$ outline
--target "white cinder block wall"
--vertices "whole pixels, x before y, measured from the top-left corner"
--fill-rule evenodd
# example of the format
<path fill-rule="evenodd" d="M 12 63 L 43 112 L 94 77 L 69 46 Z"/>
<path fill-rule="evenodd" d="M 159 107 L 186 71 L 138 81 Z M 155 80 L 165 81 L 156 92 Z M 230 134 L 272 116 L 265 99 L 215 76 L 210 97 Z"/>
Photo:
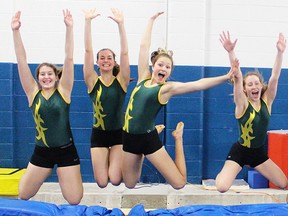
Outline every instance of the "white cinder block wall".
<path fill-rule="evenodd" d="M 124 10 L 126 29 L 128 35 L 131 64 L 137 65 L 139 45 L 140 38 L 149 17 L 158 11 L 166 12 L 155 23 L 151 50 L 160 46 L 165 47 L 174 51 L 175 65 L 229 66 L 228 58 L 219 40 L 219 35 L 222 30 L 230 30 L 232 38 L 239 38 L 236 51 L 242 66 L 265 67 L 272 67 L 276 51 L 275 44 L 280 31 L 288 38 L 288 1 L 284 0 L 176 0 L 98 0 L 1 0 L 0 5 L 0 62 L 15 62 L 15 55 L 13 49 L 12 35 L 10 25 L 11 18 L 17 9 L 22 11 L 22 36 L 26 49 L 29 63 L 39 63 L 45 61 L 62 64 L 64 56 L 64 37 L 65 27 L 63 22 L 62 9 L 69 8 L 74 16 L 75 48 L 75 64 L 83 64 L 84 48 L 83 43 L 84 23 L 83 10 L 95 7 L 103 15 L 93 21 L 93 43 L 95 51 L 105 47 L 112 48 L 118 54 L 119 46 L 118 30 L 115 22 L 107 18 L 110 14 L 110 8 L 114 7 Z M 284 67 L 288 66 L 288 61 L 284 61 Z"/>

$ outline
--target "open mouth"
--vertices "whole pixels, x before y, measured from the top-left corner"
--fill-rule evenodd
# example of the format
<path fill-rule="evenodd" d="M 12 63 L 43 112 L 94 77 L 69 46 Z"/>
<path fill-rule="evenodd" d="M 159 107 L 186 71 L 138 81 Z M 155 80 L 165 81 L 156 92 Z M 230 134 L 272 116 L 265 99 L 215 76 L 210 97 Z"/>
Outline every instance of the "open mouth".
<path fill-rule="evenodd" d="M 253 97 L 254 96 L 258 96 L 259 95 L 259 91 L 255 91 L 257 92 L 252 92 Z"/>
<path fill-rule="evenodd" d="M 165 74 L 163 73 L 158 73 L 158 77 L 162 78 L 162 80 L 165 76 Z"/>

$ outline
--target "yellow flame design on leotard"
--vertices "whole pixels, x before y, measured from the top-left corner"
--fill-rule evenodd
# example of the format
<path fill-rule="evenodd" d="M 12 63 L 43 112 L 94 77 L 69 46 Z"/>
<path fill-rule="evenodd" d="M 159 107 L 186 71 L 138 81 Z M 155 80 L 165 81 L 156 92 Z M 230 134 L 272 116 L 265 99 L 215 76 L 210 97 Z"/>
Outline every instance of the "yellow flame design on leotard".
<path fill-rule="evenodd" d="M 134 96 L 137 91 L 142 87 L 140 86 L 139 86 L 135 88 L 134 89 L 131 95 L 129 102 L 127 106 L 127 108 L 125 116 L 125 123 L 123 127 L 123 130 L 127 132 L 129 132 L 129 120 L 133 118 L 129 113 L 129 110 L 130 112 L 133 108 Z"/>
<path fill-rule="evenodd" d="M 104 120 L 102 119 L 107 115 L 105 114 L 100 113 L 103 112 L 103 108 L 101 103 L 100 98 L 102 94 L 102 88 L 100 85 L 99 90 L 97 90 L 97 93 L 95 103 L 93 103 L 94 113 L 94 117 L 95 117 L 97 121 L 94 125 L 94 127 L 98 128 L 100 126 L 102 130 L 105 130 Z"/>
<path fill-rule="evenodd" d="M 33 116 L 36 126 L 36 131 L 37 129 L 38 135 L 36 137 L 37 140 L 41 140 L 42 138 L 43 143 L 48 147 L 49 147 L 46 141 L 44 130 L 45 131 L 48 129 L 43 127 L 42 128 L 41 123 L 44 123 L 44 121 L 41 117 L 39 113 L 39 109 L 41 105 L 41 101 L 39 98 L 39 100 L 35 107 L 35 112 Z"/>
<path fill-rule="evenodd" d="M 242 133 L 241 137 L 244 141 L 244 143 L 242 145 L 249 148 L 251 147 L 251 139 L 252 141 L 255 137 L 250 136 L 249 133 L 253 134 L 253 130 L 252 128 L 253 124 L 252 123 L 255 117 L 255 112 L 254 109 L 252 113 L 250 113 L 250 117 L 249 118 L 246 122 L 244 126 L 241 123 L 241 129 Z"/>

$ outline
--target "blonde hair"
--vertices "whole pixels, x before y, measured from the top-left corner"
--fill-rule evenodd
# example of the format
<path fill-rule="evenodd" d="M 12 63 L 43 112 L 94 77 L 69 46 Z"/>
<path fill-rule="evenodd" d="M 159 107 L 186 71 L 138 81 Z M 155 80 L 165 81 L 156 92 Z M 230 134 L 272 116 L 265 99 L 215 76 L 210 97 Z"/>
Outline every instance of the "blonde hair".
<path fill-rule="evenodd" d="M 153 66 L 154 66 L 154 65 L 159 58 L 163 56 L 169 58 L 171 61 L 172 65 L 172 69 L 174 68 L 173 57 L 172 59 L 173 54 L 173 51 L 171 50 L 167 50 L 162 48 L 158 48 L 158 50 L 157 51 L 153 51 L 151 54 L 151 55 L 150 59 Z"/>

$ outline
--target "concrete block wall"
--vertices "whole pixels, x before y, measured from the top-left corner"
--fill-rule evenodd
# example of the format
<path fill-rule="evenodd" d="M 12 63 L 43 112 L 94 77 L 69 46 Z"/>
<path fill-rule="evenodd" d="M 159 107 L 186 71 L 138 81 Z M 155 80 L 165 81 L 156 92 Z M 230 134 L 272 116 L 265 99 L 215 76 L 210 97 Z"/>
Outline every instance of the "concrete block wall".
<path fill-rule="evenodd" d="M 0 64 L 0 101 L 1 99 L 0 108 L 0 112 L 1 110 L 0 117 L 1 121 L 0 122 L 0 137 L 1 135 L 0 144 L 0 161 L 1 166 L 10 166 L 14 163 L 13 148 L 14 137 L 13 130 L 13 84 L 12 86 L 13 81 L 12 70 L 13 64 Z"/>
<path fill-rule="evenodd" d="M 115 51 L 118 59 L 119 47 L 118 31 L 116 24 L 106 18 L 110 13 L 110 8 L 115 7 L 124 11 L 129 48 L 132 77 L 137 79 L 137 64 L 140 38 L 149 17 L 157 11 L 166 12 L 154 23 L 151 51 L 161 47 L 166 47 L 174 51 L 174 62 L 176 66 L 172 74 L 171 80 L 186 82 L 204 77 L 223 75 L 229 70 L 229 63 L 227 55 L 219 41 L 219 35 L 222 31 L 230 30 L 232 39 L 238 38 L 236 50 L 243 72 L 249 69 L 259 68 L 267 81 L 274 62 L 276 51 L 275 44 L 280 31 L 287 37 L 288 16 L 286 12 L 288 7 L 288 2 L 279 0 L 260 1 L 236 0 L 203 1 L 199 0 L 162 0 L 154 1 L 150 0 L 136 1 L 128 0 L 116 1 L 48 0 L 41 1 L 33 0 L 19 0 L 11 1 L 5 0 L 0 2 L 1 21 L 0 26 L 0 98 L 2 102 L 0 106 L 0 167 L 25 167 L 31 155 L 34 145 L 34 121 L 19 80 L 13 46 L 10 22 L 12 16 L 16 10 L 22 10 L 22 36 L 27 53 L 28 59 L 32 72 L 40 62 L 47 61 L 63 65 L 64 53 L 64 25 L 61 11 L 66 8 L 70 9 L 74 18 L 75 48 L 75 81 L 72 95 L 71 112 L 71 123 L 75 140 L 81 159 L 82 165 L 81 169 L 84 181 L 94 182 L 90 157 L 90 136 L 92 121 L 92 108 L 84 81 L 82 71 L 84 55 L 83 39 L 84 21 L 82 9 L 96 7 L 102 16 L 93 21 L 92 29 L 95 52 L 101 48 L 108 47 Z M 188 182 L 193 183 L 200 183 L 202 179 L 214 178 L 221 169 L 230 146 L 236 141 L 238 134 L 238 127 L 234 117 L 234 107 L 232 93 L 232 87 L 229 83 L 225 83 L 207 91 L 193 93 L 172 98 L 166 107 L 160 113 L 156 122 L 165 124 L 166 128 L 161 137 L 170 155 L 174 158 L 174 141 L 171 134 L 178 121 L 183 121 L 185 125 L 184 136 L 185 153 L 188 173 Z M 283 71 L 279 81 L 278 93 L 273 106 L 270 130 L 279 129 L 287 129 L 287 109 L 288 105 L 287 94 L 287 50 L 283 62 Z M 145 182 L 162 182 L 165 181 L 149 162 L 145 160 L 141 180 Z M 248 170 L 244 169 L 240 174 L 238 178 L 246 178 Z M 128 91 L 129 96 L 136 82 L 130 84 Z M 56 181 L 55 173 L 48 181 Z"/>

